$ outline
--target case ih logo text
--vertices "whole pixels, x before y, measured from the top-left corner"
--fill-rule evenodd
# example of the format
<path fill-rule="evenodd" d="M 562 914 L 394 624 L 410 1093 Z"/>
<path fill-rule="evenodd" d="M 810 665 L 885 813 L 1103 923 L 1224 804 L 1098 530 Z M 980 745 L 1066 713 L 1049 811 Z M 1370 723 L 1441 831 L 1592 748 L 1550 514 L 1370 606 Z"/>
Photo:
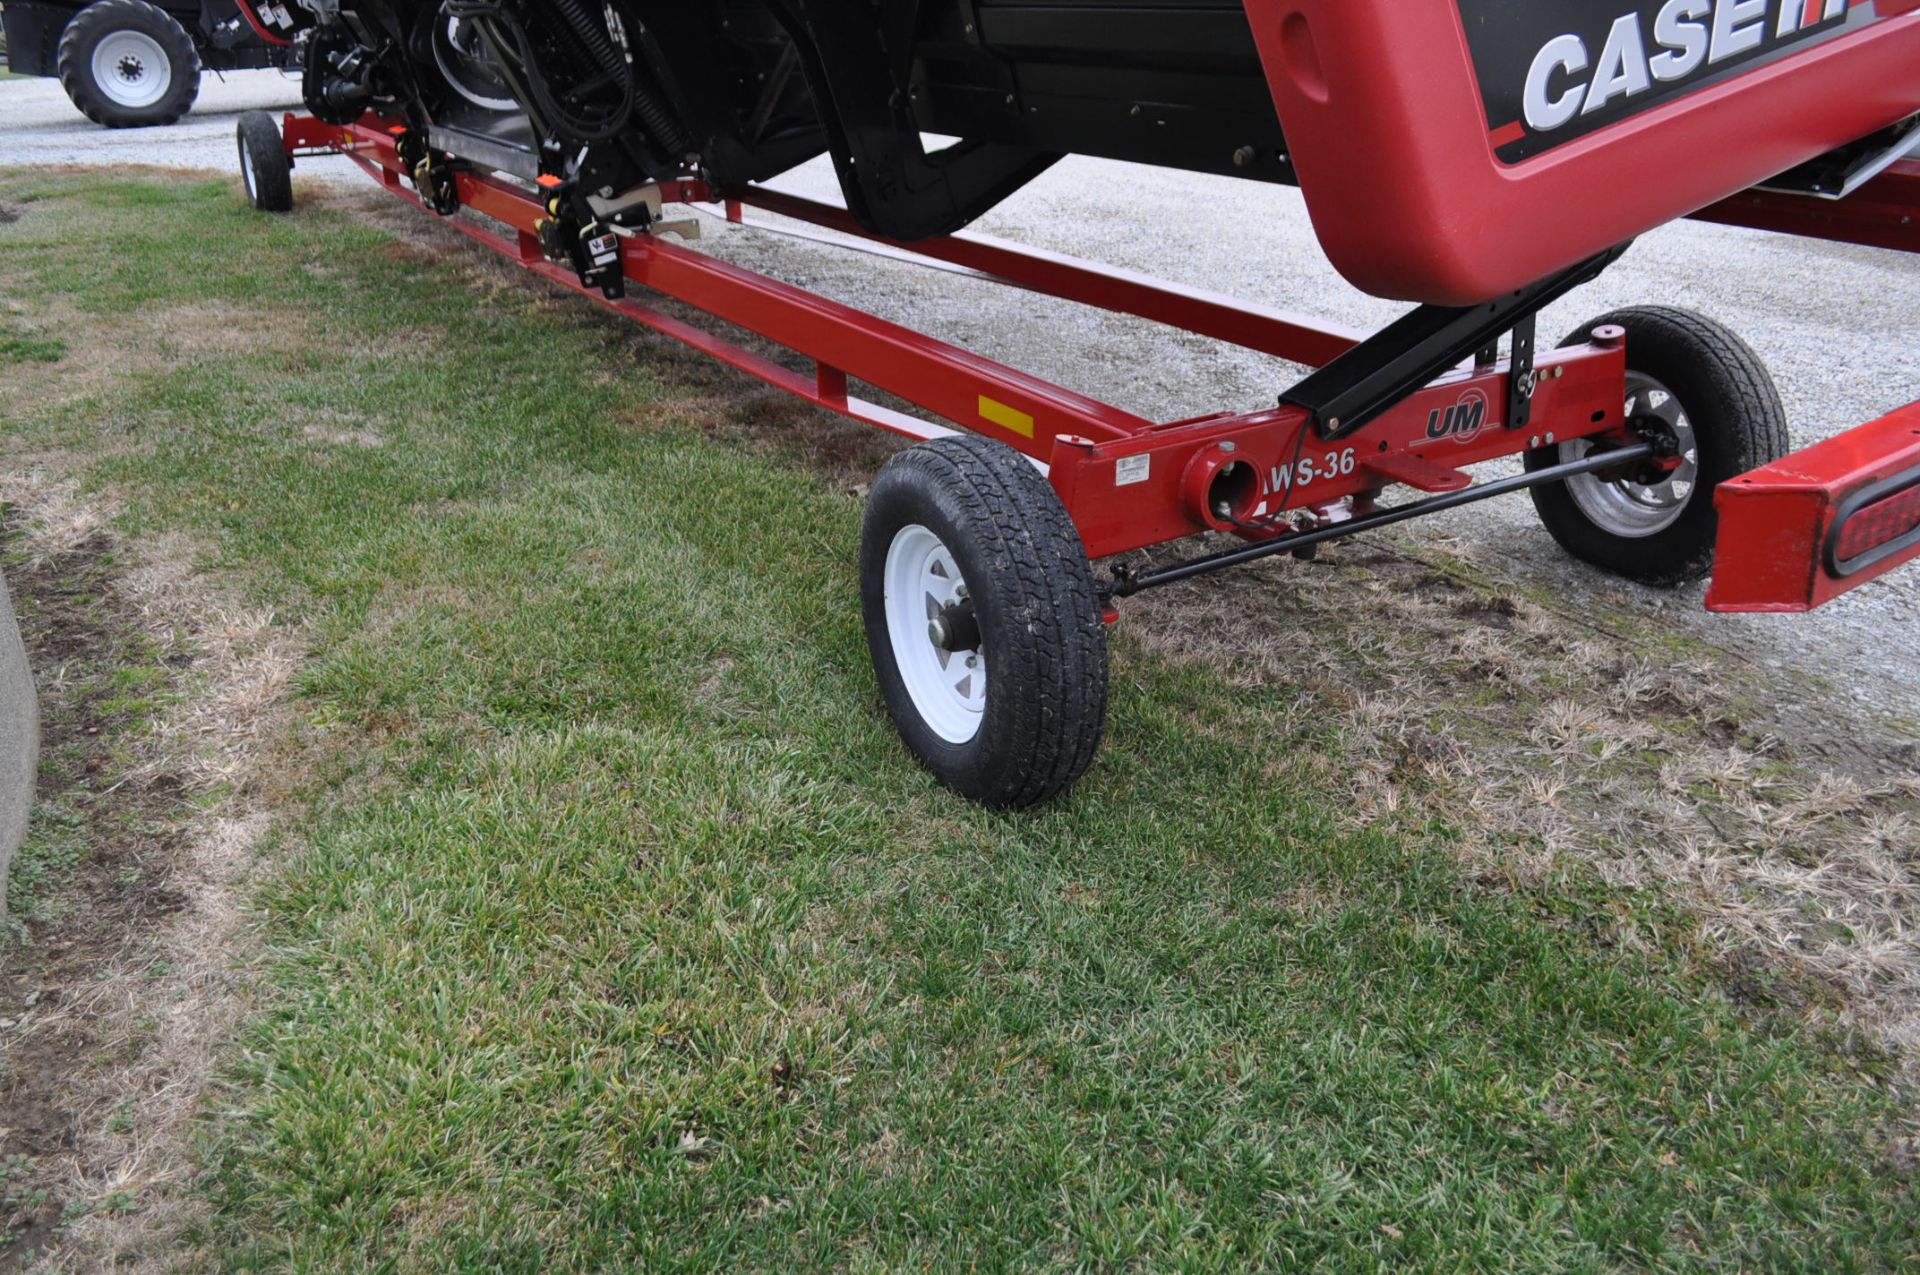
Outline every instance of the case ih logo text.
<path fill-rule="evenodd" d="M 1846 15 L 1849 0 L 1668 0 L 1651 14 L 1638 10 L 1616 17 L 1597 53 L 1580 34 L 1557 34 L 1538 49 L 1527 75 L 1522 99 L 1524 124 L 1535 133 L 1550 132 L 1610 107 L 1694 78 L 1719 66 L 1787 42 Z"/>
<path fill-rule="evenodd" d="M 1426 432 L 1429 439 L 1436 440 L 1450 437 L 1457 443 L 1465 444 L 1478 435 L 1487 423 L 1488 400 L 1483 392 L 1476 389 L 1467 391 L 1456 403 L 1444 408 L 1434 408 L 1429 415 Z"/>

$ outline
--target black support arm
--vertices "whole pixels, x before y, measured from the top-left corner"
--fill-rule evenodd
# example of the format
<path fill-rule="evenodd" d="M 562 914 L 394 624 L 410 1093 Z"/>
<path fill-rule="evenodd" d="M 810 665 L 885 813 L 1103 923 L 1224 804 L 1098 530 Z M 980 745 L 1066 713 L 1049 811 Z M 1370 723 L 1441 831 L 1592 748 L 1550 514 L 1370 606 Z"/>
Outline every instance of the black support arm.
<path fill-rule="evenodd" d="M 1281 396 L 1281 403 L 1309 409 L 1322 438 L 1332 441 L 1355 432 L 1454 365 L 1484 350 L 1507 330 L 1526 327 L 1525 375 L 1531 375 L 1531 319 L 1539 310 L 1597 276 L 1627 251 L 1625 243 L 1526 288 L 1472 307 L 1420 306 L 1340 357 L 1304 378 Z"/>

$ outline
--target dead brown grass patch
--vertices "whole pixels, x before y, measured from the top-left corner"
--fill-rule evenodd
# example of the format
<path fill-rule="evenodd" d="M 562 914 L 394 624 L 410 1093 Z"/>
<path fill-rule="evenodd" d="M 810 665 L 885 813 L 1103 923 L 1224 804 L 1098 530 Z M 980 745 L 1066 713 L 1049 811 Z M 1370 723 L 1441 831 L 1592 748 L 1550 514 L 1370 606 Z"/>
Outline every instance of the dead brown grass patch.
<path fill-rule="evenodd" d="M 1128 606 L 1143 646 L 1168 657 L 1206 662 L 1238 686 L 1302 685 L 1335 729 L 1338 746 L 1312 763 L 1348 799 L 1351 824 L 1438 819 L 1461 828 L 1461 858 L 1489 885 L 1537 879 L 1569 860 L 1584 863 L 1622 890 L 1659 885 L 1698 915 L 1704 939 L 1729 967 L 1760 952 L 1789 972 L 1790 994 L 1832 1004 L 1906 1052 L 1920 1042 L 1920 936 L 1910 922 L 1920 898 L 1920 783 L 1914 779 L 1915 746 L 1869 723 L 1840 716 L 1826 726 L 1848 746 L 1816 757 L 1805 720 L 1770 717 L 1771 698 L 1752 675 L 1678 642 L 1624 633 L 1469 575 L 1456 561 L 1383 541 L 1344 545 L 1313 563 L 1268 564 L 1233 577 L 1169 587 Z"/>

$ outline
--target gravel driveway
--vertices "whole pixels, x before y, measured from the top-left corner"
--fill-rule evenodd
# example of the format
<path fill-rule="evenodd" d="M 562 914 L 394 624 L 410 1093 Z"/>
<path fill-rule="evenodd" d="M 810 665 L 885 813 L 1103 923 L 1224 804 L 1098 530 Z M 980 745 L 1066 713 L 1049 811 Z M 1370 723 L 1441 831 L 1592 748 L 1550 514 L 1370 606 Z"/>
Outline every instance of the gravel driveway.
<path fill-rule="evenodd" d="M 1789 411 L 1795 445 L 1805 445 L 1920 397 L 1920 258 L 1683 222 L 1649 234 L 1609 274 L 1543 314 L 1543 340 L 1620 305 L 1654 302 L 1692 306 L 1729 324 L 1754 345 L 1773 371 Z M 1175 332 L 877 258 L 710 224 L 708 249 L 1147 414 L 1168 418 L 1268 405 L 1297 373 L 1285 365 Z M 1355 292 L 1338 278 L 1317 249 L 1298 192 L 1105 161 L 1071 159 L 977 223 L 982 231 L 1354 324 L 1376 326 L 1401 308 Z M 1830 693 L 1909 723 L 1920 720 L 1920 569 L 1909 568 L 1806 617 L 1720 617 L 1700 610 L 1701 588 L 1666 593 L 1627 585 L 1564 559 L 1535 521 L 1528 501 L 1516 499 L 1454 512 L 1405 532 L 1593 611 L 1702 638 L 1757 666 L 1782 671 L 1782 693 L 1819 699 Z M 174 128 L 109 132 L 86 123 L 51 80 L 0 82 L 0 164 L 137 163 L 233 169 L 233 117 L 244 108 L 293 106 L 298 86 L 275 71 L 207 77 L 196 112 Z M 782 179 L 782 186 L 812 194 L 835 194 L 830 170 L 817 161 Z M 346 160 L 301 160 L 300 177 L 364 181 Z"/>
<path fill-rule="evenodd" d="M 193 111 L 177 125 L 160 128 L 106 130 L 90 122 L 73 106 L 55 78 L 16 79 L 0 82 L 0 164 L 139 164 L 236 170 L 234 127 L 239 113 L 252 109 L 299 109 L 299 80 L 271 69 L 228 73 L 223 77 L 205 72 Z M 359 171 L 345 159 L 300 161 L 302 175 L 336 175 L 344 178 Z"/>

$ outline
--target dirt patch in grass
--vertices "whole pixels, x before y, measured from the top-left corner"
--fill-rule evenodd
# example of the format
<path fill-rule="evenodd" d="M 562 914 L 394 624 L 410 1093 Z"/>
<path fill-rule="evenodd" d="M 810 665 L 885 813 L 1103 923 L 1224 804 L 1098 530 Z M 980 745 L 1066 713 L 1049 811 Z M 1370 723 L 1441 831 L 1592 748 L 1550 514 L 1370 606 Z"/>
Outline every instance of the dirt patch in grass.
<path fill-rule="evenodd" d="M 125 746 L 130 714 L 114 705 L 113 669 L 143 661 L 144 634 L 133 617 L 111 603 L 114 580 L 107 537 L 96 528 L 56 552 L 29 559 L 9 571 L 31 660 L 41 680 L 43 762 L 35 834 L 39 858 L 12 891 L 19 933 L 4 940 L 13 950 L 0 975 L 0 1030 L 8 1044 L 0 1111 L 0 1157 L 7 1165 L 0 1270 L 20 1267 L 47 1244 L 76 1202 L 66 1195 L 66 1165 L 85 1133 L 76 1078 L 95 1073 L 115 1052 L 89 1015 L 73 1011 L 90 998 L 102 970 L 116 963 L 127 945 L 181 905 L 164 869 L 179 845 L 173 818 L 180 794 L 177 780 L 113 789 Z M 3 528 L 7 544 L 20 536 L 19 518 Z"/>
<path fill-rule="evenodd" d="M 183 304 L 144 307 L 133 324 L 116 330 L 112 347 L 117 354 L 134 358 L 133 368 L 144 370 L 171 365 L 183 360 L 236 355 L 299 363 L 321 349 L 308 317 L 294 308 L 258 304 L 240 305 L 227 300 L 207 299 Z"/>
<path fill-rule="evenodd" d="M 241 889 L 267 825 L 244 796 L 256 752 L 286 684 L 291 655 L 268 621 L 211 608 L 184 545 L 162 541 L 133 552 L 107 527 L 104 512 L 46 475 L 9 476 L 0 485 L 9 573 L 42 702 L 42 767 L 36 810 L 12 889 L 14 932 L 0 938 L 0 1034 L 6 1057 L 0 1092 L 0 1270 L 23 1269 L 52 1251 L 134 1267 L 172 1262 L 163 1251 L 189 1216 L 184 1128 L 198 1106 L 243 994 Z"/>
<path fill-rule="evenodd" d="M 385 445 L 386 440 L 382 433 L 368 422 L 358 421 L 343 413 L 328 412 L 319 414 L 322 418 L 310 420 L 301 427 L 302 436 L 309 440 L 337 447 L 377 448 Z"/>
<path fill-rule="evenodd" d="M 1339 744 L 1317 758 L 1325 782 L 1347 793 L 1351 823 L 1439 821 L 1457 828 L 1463 859 L 1489 885 L 1538 880 L 1571 862 L 1587 866 L 1622 891 L 1658 884 L 1698 916 L 1706 952 L 1730 987 L 1777 1007 L 1837 1013 L 1911 1056 L 1920 1039 L 1920 939 L 1910 922 L 1920 891 L 1920 744 L 1842 710 L 1819 722 L 1753 675 L 1696 646 L 1654 634 L 1632 634 L 1477 573 L 1456 559 L 1382 537 L 1335 547 L 1310 564 L 1287 561 L 1152 593 L 1126 605 L 1131 630 L 1146 649 L 1174 659 L 1203 661 L 1253 694 L 1281 685 L 1305 686 Z"/>
<path fill-rule="evenodd" d="M 0 412 L 20 416 L 55 411 L 69 404 L 93 398 L 123 380 L 130 368 L 142 365 L 151 354 L 132 340 L 109 342 L 102 339 L 96 324 L 66 297 L 46 298 L 32 321 L 35 339 L 46 339 L 42 334 L 63 333 L 59 359 L 0 360 L 6 364 L 6 374 L 0 377 Z M 113 431 L 114 422 L 102 422 L 103 433 Z"/>

